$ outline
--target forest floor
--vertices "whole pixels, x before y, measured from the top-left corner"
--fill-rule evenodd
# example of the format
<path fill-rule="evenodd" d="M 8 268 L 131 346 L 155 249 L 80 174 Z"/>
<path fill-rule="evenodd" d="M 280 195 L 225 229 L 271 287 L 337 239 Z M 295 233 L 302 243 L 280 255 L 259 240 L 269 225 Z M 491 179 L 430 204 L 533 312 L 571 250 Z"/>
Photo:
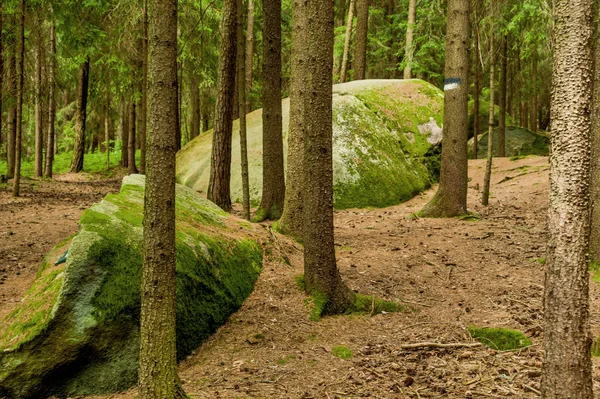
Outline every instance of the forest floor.
<path fill-rule="evenodd" d="M 253 293 L 224 326 L 180 365 L 180 375 L 187 393 L 194 398 L 466 398 L 534 398 L 539 396 L 542 353 L 542 306 L 548 178 L 548 158 L 531 157 L 518 160 L 494 159 L 490 206 L 480 206 L 480 189 L 483 185 L 484 160 L 469 161 L 469 208 L 481 217 L 477 220 L 411 218 L 434 195 L 434 188 L 401 205 L 382 209 L 343 210 L 335 213 L 337 258 L 341 274 L 350 287 L 360 293 L 407 304 L 413 312 L 327 317 L 318 322 L 310 321 L 306 295 L 298 289 L 295 279 L 302 271 L 302 247 L 284 236 L 269 234 L 264 269 Z M 12 199 L 6 190 L 0 192 L 0 317 L 7 313 L 25 293 L 45 252 L 63 238 L 77 231 L 77 220 L 84 209 L 107 193 L 118 190 L 119 181 L 85 181 L 66 175 L 67 182 L 26 182 L 21 199 Z M 514 352 L 500 352 L 486 347 L 402 350 L 401 345 L 421 342 L 474 343 L 466 328 L 471 326 L 517 328 L 531 338 L 533 346 Z M 600 335 L 600 288 L 592 282 L 591 292 L 592 334 Z M 594 359 L 594 389 L 600 393 L 600 363 Z M 136 394 L 134 390 L 103 398 L 130 399 Z M 341 346 L 347 348 L 345 360 L 337 356 Z"/>

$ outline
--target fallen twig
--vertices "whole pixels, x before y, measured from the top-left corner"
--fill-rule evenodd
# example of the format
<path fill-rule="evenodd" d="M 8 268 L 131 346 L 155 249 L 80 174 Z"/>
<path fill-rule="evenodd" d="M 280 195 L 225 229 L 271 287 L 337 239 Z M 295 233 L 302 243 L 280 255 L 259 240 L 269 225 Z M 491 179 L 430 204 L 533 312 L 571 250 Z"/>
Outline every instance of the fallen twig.
<path fill-rule="evenodd" d="M 445 343 L 429 342 L 423 342 L 419 343 L 401 345 L 401 349 L 409 349 L 432 348 L 470 348 L 483 346 L 483 344 L 479 342 L 469 343 L 449 343 L 443 344 Z"/>

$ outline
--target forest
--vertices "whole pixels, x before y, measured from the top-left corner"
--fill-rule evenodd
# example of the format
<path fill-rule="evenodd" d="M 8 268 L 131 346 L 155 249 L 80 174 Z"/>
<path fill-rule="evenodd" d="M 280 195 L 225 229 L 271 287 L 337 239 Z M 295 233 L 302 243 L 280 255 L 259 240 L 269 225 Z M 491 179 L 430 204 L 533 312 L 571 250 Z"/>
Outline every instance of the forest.
<path fill-rule="evenodd" d="M 600 390 L 600 217 L 600 8 L 594 0 L 0 0 L 0 399 L 85 398 L 91 399 L 268 398 L 594 398 Z"/>

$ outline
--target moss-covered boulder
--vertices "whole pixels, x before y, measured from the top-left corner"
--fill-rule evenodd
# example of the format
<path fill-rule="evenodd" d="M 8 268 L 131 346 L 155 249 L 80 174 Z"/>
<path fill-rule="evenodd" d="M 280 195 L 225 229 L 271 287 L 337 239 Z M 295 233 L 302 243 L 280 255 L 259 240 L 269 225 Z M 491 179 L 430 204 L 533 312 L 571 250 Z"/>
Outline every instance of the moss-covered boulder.
<path fill-rule="evenodd" d="M 550 138 L 546 133 L 535 133 L 525 128 L 514 126 L 507 126 L 505 133 L 505 154 L 507 157 L 532 155 L 549 156 Z M 487 158 L 488 136 L 487 132 L 478 137 L 478 159 Z M 498 128 L 494 129 L 493 146 L 493 155 L 498 156 L 497 152 L 498 146 Z M 474 142 L 472 137 L 468 143 L 468 152 L 469 158 L 474 158 Z"/>
<path fill-rule="evenodd" d="M 480 97 L 479 112 L 479 128 L 480 134 L 486 132 L 489 126 L 489 111 L 490 107 L 489 102 Z M 474 101 L 472 98 L 468 103 L 468 136 L 469 138 L 473 137 L 474 131 L 474 122 L 475 118 L 474 111 Z M 498 127 L 499 121 L 499 106 L 495 104 L 494 121 L 494 126 Z M 510 115 L 507 112 L 506 117 L 506 125 L 512 125 L 514 122 Z"/>
<path fill-rule="evenodd" d="M 357 207 L 384 207 L 402 202 L 429 187 L 432 181 L 436 180 L 439 170 L 439 153 L 433 148 L 441 142 L 443 115 L 443 93 L 435 87 L 421 80 L 363 80 L 333 86 L 333 124 L 334 206 L 338 209 Z M 212 142 L 212 131 L 208 131 L 193 140 L 177 154 L 177 181 L 199 191 L 205 191 L 208 185 Z M 256 205 L 260 202 L 262 188 L 262 108 L 248 114 L 248 148 L 251 202 Z M 239 136 L 239 122 L 235 121 L 233 129 L 231 192 L 233 202 L 241 202 L 241 178 Z M 284 142 L 286 147 L 289 122 L 289 98 L 282 101 Z"/>
<path fill-rule="evenodd" d="M 15 398 L 45 398 L 52 395 L 63 397 L 74 395 L 109 393 L 127 388 L 136 383 L 139 345 L 140 290 L 142 257 L 142 228 L 144 176 L 134 175 L 124 179 L 120 194 L 110 195 L 83 213 L 79 232 L 48 253 L 31 288 L 24 299 L 0 324 L 0 397 Z M 262 248 L 254 241 L 241 238 L 239 231 L 249 232 L 253 227 L 233 219 L 189 188 L 177 185 L 177 352 L 179 360 L 184 358 L 221 325 L 232 312 L 236 311 L 252 290 L 261 268 Z M 54 264 L 68 248 L 67 263 Z"/>

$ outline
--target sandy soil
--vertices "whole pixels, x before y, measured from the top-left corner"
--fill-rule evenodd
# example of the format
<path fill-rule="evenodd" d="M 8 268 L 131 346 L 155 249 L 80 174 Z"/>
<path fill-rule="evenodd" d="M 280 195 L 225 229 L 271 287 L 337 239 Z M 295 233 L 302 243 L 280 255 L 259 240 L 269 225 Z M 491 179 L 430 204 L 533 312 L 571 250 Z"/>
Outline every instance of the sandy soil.
<path fill-rule="evenodd" d="M 432 197 L 434 189 L 397 207 L 339 211 L 335 216 L 338 263 L 344 280 L 357 292 L 411 305 L 413 312 L 328 317 L 316 323 L 309 320 L 305 296 L 296 286 L 295 277 L 302 273 L 302 247 L 283 236 L 267 234 L 271 250 L 254 292 L 228 323 L 180 365 L 180 376 L 189 395 L 194 398 L 496 398 L 534 398 L 539 396 L 542 332 L 543 265 L 537 261 L 545 256 L 545 220 L 548 172 L 547 158 L 536 157 L 513 161 L 495 158 L 490 207 L 479 205 L 484 165 L 482 160 L 470 161 L 469 208 L 482 217 L 477 221 L 410 218 Z M 6 314 L 25 293 L 45 252 L 61 239 L 77 231 L 76 221 L 85 207 L 118 188 L 118 181 L 99 182 L 28 182 L 22 199 L 12 200 L 6 192 L 0 192 L 0 316 Z M 470 325 L 515 328 L 527 333 L 535 345 L 517 352 L 500 352 L 484 347 L 452 349 L 403 350 L 400 345 L 419 342 L 472 343 L 466 328 Z M 592 333 L 600 334 L 599 289 L 591 287 Z M 353 352 L 347 361 L 334 356 L 333 348 L 342 344 Z M 594 380 L 596 391 L 600 393 L 600 373 L 595 360 Z M 106 397 L 117 399 L 134 398 L 135 391 Z"/>

